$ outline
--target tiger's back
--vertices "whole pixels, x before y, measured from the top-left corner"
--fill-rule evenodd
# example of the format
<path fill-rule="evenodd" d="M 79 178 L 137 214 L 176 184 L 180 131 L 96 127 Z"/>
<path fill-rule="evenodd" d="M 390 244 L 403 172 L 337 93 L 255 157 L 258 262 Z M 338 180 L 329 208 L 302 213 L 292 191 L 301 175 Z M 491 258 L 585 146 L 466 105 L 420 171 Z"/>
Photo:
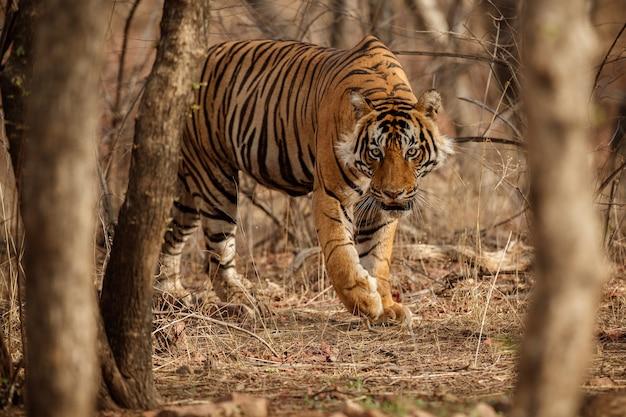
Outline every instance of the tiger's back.
<path fill-rule="evenodd" d="M 261 184 L 295 195 L 307 194 L 313 187 L 316 152 L 315 134 L 317 130 L 318 116 L 327 95 L 340 95 L 340 90 L 368 86 L 366 94 L 387 96 L 410 91 L 406 78 L 395 58 L 382 43 L 373 37 L 368 37 L 350 50 L 340 50 L 292 41 L 253 40 L 221 43 L 210 48 L 200 76 L 201 82 L 195 97 L 196 105 L 187 126 L 187 132 L 184 139 L 185 161 L 194 162 L 201 172 L 207 168 L 194 159 L 201 157 L 223 167 L 227 164 L 232 176 L 237 169 L 244 171 Z M 382 65 L 386 72 L 394 71 L 402 73 L 393 80 L 373 76 Z M 319 149 L 322 153 L 332 149 Z"/>

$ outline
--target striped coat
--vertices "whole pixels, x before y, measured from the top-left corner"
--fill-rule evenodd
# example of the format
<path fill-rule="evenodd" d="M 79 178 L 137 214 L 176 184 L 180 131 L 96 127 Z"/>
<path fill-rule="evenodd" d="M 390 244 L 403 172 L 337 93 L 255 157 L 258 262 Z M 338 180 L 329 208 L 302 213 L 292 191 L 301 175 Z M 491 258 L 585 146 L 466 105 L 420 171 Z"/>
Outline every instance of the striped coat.
<path fill-rule="evenodd" d="M 243 171 L 265 186 L 296 196 L 312 192 L 314 219 L 328 274 L 339 298 L 350 311 L 377 320 L 395 320 L 408 323 L 411 316 L 409 310 L 391 298 L 389 260 L 398 217 L 416 207 L 422 195 L 418 180 L 439 165 L 451 151 L 449 141 L 439 133 L 435 121 L 441 104 L 439 94 L 430 90 L 417 99 L 398 60 L 377 38 L 368 36 L 350 50 L 339 50 L 292 41 L 257 40 L 221 43 L 209 49 L 195 94 L 195 104 L 184 130 L 179 178 L 181 194 L 174 204 L 172 218 L 163 247 L 163 263 L 176 278 L 179 273 L 180 255 L 187 237 L 200 225 L 203 230 L 208 253 L 206 270 L 218 295 L 223 299 L 253 305 L 244 279 L 237 274 L 235 266 L 238 172 Z"/>

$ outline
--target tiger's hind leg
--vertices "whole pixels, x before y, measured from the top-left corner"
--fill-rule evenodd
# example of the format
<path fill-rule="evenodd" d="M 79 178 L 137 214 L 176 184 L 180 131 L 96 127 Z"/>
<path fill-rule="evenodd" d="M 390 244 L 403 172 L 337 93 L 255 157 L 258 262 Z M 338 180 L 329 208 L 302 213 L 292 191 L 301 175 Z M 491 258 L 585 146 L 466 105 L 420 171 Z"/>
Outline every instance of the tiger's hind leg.
<path fill-rule="evenodd" d="M 400 322 L 404 325 L 410 326 L 412 317 L 410 310 L 400 303 L 394 301 L 391 291 L 390 275 L 391 257 L 395 234 L 398 221 L 379 214 L 358 226 L 355 241 L 361 264 L 378 281 L 377 290 L 381 298 L 383 309 L 383 315 L 382 320 L 394 320 Z"/>
<path fill-rule="evenodd" d="M 173 204 L 171 211 L 171 219 L 165 233 L 159 261 L 159 268 L 156 279 L 156 289 L 180 297 L 186 296 L 186 292 L 181 282 L 181 263 L 182 253 L 186 243 L 191 235 L 193 234 L 200 224 L 200 216 L 195 206 L 194 199 L 186 185 L 179 181 L 179 188 L 178 195 Z"/>
<path fill-rule="evenodd" d="M 202 178 L 195 183 L 203 185 L 194 195 L 196 204 L 201 221 L 206 250 L 205 261 L 205 270 L 212 283 L 213 290 L 220 300 L 224 302 L 244 307 L 249 313 L 262 314 L 267 313 L 267 308 L 252 295 L 252 284 L 236 271 L 236 245 L 235 241 L 237 225 L 237 194 L 238 184 L 237 171 L 228 175 L 223 174 L 224 167 L 206 170 L 212 174 L 210 178 Z"/>

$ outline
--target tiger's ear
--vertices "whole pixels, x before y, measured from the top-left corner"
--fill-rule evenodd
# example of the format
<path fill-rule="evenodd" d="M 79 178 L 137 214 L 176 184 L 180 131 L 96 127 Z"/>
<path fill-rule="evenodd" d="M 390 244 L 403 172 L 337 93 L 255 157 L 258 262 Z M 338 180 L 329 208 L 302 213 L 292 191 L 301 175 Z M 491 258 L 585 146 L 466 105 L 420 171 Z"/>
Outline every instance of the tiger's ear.
<path fill-rule="evenodd" d="M 366 97 L 356 90 L 351 90 L 349 93 L 349 99 L 353 109 L 355 116 L 356 120 L 358 120 L 365 115 L 369 113 L 373 110 L 373 103 Z"/>
<path fill-rule="evenodd" d="M 425 113 L 426 116 L 432 118 L 430 119 L 436 120 L 438 114 L 442 107 L 442 102 L 440 94 L 434 89 L 426 90 L 419 98 L 416 107 L 417 109 Z"/>

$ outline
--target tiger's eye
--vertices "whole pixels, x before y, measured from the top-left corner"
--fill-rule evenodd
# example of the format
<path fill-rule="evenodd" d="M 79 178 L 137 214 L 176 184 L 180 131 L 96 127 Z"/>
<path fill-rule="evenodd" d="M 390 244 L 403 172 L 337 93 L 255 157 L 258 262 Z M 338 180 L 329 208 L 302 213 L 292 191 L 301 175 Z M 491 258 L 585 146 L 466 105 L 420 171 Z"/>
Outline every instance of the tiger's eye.
<path fill-rule="evenodd" d="M 379 159 L 382 157 L 382 153 L 380 149 L 376 148 L 372 148 L 374 149 L 370 149 L 370 156 L 375 159 Z"/>
<path fill-rule="evenodd" d="M 406 157 L 410 159 L 414 158 L 417 156 L 418 152 L 418 148 L 409 148 L 406 153 Z"/>

